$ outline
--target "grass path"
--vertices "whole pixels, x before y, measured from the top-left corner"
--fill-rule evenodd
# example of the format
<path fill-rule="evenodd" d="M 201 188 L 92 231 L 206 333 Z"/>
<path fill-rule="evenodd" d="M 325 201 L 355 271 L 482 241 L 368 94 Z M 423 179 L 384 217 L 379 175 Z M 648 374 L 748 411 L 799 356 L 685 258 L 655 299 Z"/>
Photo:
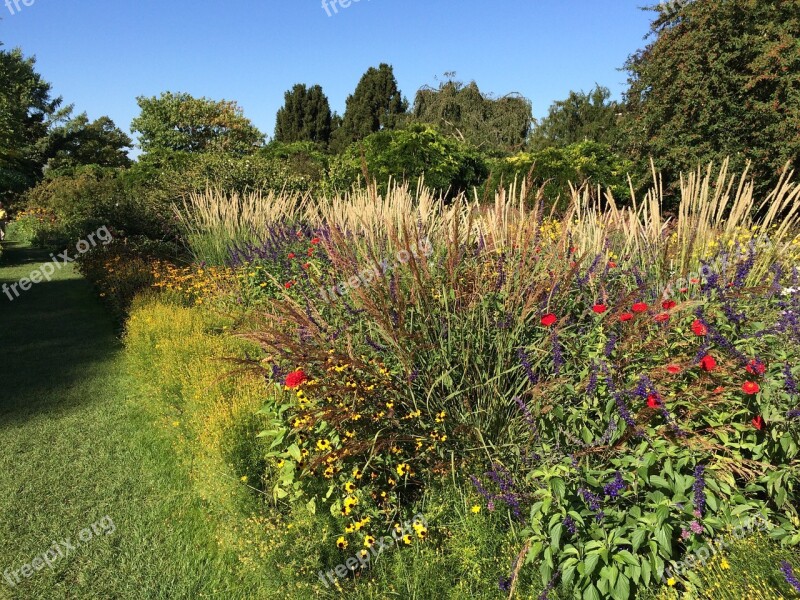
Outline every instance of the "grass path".
<path fill-rule="evenodd" d="M 95 300 L 88 284 L 69 267 L 60 270 L 52 281 L 39 283 L 12 302 L 0 293 L 0 571 L 12 572 L 64 539 L 76 548 L 60 545 L 64 554 L 52 563 L 12 587 L 0 572 L 0 599 L 91 598 L 250 598 L 259 596 L 235 576 L 231 557 L 220 556 L 214 543 L 213 525 L 208 519 L 170 445 L 137 402 L 137 389 L 125 372 L 122 349 L 108 315 Z M 49 258 L 47 253 L 6 242 L 0 264 L 0 284 L 16 282 Z M 91 540 L 81 544 L 78 532 L 109 516 L 116 530 L 106 535 L 100 527 Z"/>

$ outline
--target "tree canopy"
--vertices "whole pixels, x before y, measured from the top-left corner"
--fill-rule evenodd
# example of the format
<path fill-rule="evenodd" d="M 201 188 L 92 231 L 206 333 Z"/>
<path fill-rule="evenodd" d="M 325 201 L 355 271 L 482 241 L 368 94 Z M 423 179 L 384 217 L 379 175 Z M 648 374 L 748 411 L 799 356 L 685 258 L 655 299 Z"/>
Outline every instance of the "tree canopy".
<path fill-rule="evenodd" d="M 138 97 L 137 101 L 142 113 L 132 121 L 132 132 L 139 132 L 139 144 L 145 153 L 182 152 L 223 152 L 237 154 L 245 154 L 254 152 L 263 142 L 263 135 L 243 114 L 236 102 L 223 100 L 216 101 L 205 98 L 197 98 L 185 93 L 164 92 L 160 97 Z"/>
<path fill-rule="evenodd" d="M 608 88 L 598 85 L 590 93 L 571 91 L 566 99 L 554 102 L 549 109 L 547 117 L 541 120 L 533 130 L 531 138 L 531 146 L 538 149 L 551 146 L 562 147 L 585 141 L 594 141 L 618 149 L 621 143 L 622 131 L 620 122 L 623 115 L 624 106 L 617 102 L 610 100 L 611 93 Z"/>
<path fill-rule="evenodd" d="M 518 151 L 524 144 L 529 133 L 533 118 L 531 104 L 527 99 L 514 94 L 498 98 L 493 98 L 482 93 L 475 82 L 465 85 L 449 77 L 436 88 L 424 87 L 417 92 L 412 112 L 412 118 L 415 122 L 432 124 L 445 134 L 454 135 L 464 141 L 484 150 L 503 152 Z"/>
<path fill-rule="evenodd" d="M 732 169 L 742 170 L 747 161 L 752 161 L 755 180 L 764 190 L 772 185 L 779 171 L 788 160 L 800 167 L 800 0 L 696 0 L 676 7 L 652 7 L 657 13 L 651 28 L 652 42 L 628 59 L 626 66 L 630 75 L 626 100 L 630 114 L 627 130 L 632 156 L 641 167 L 652 157 L 658 170 L 674 181 L 679 171 L 694 170 L 698 164 L 730 157 Z"/>
<path fill-rule="evenodd" d="M 47 169 L 54 170 L 94 164 L 104 167 L 128 167 L 131 163 L 126 150 L 132 148 L 132 142 L 129 136 L 115 126 L 114 122 L 106 115 L 90 123 L 86 113 L 82 113 L 63 124 L 53 128 L 49 134 L 47 152 Z"/>
<path fill-rule="evenodd" d="M 342 148 L 350 143 L 364 138 L 372 133 L 385 129 L 394 129 L 400 124 L 409 104 L 402 96 L 397 84 L 392 66 L 381 62 L 378 68 L 370 67 L 360 80 L 353 94 L 346 99 L 346 108 L 341 127 L 336 134 L 338 146 Z"/>
<path fill-rule="evenodd" d="M 36 59 L 32 57 L 25 58 L 19 48 L 10 51 L 0 50 L 0 197 L 19 193 L 35 183 L 41 176 L 47 137 L 51 120 L 58 116 L 62 99 L 51 97 L 51 86 L 35 70 Z"/>
<path fill-rule="evenodd" d="M 277 111 L 275 133 L 275 141 L 287 143 L 309 141 L 326 145 L 330 139 L 332 123 L 332 115 L 328 99 L 319 85 L 315 85 L 309 88 L 304 84 L 296 84 L 293 88 L 285 93 L 284 106 Z"/>

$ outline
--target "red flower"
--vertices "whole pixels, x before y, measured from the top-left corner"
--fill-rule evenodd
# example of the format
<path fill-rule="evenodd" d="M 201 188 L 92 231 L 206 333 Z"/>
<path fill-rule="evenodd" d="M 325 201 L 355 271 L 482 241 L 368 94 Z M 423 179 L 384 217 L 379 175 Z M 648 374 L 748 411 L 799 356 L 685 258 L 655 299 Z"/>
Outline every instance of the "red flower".
<path fill-rule="evenodd" d="M 762 416 L 760 415 L 759 415 L 754 418 L 751 421 L 753 425 L 756 429 L 760 431 L 764 428 L 765 424 L 765 422 Z"/>
<path fill-rule="evenodd" d="M 765 365 L 760 361 L 756 359 L 751 359 L 746 367 L 746 371 L 751 374 L 758 375 L 763 375 L 766 369 Z"/>
<path fill-rule="evenodd" d="M 541 325 L 546 326 L 544 327 L 549 327 L 556 323 L 558 319 L 554 313 L 548 313 L 541 318 Z"/>
<path fill-rule="evenodd" d="M 295 253 L 291 252 L 288 254 L 288 258 L 290 259 L 294 259 L 296 257 Z"/>
<path fill-rule="evenodd" d="M 688 288 L 684 287 L 685 288 L 680 288 L 680 293 L 684 293 L 688 292 Z"/>
<path fill-rule="evenodd" d="M 592 307 L 593 311 L 598 314 L 601 314 L 607 311 L 607 306 L 603 304 L 597 304 Z"/>
<path fill-rule="evenodd" d="M 634 313 L 640 313 L 644 312 L 648 309 L 648 305 L 644 302 L 640 302 L 633 305 L 632 309 Z"/>
<path fill-rule="evenodd" d="M 627 321 L 632 319 L 633 317 L 633 313 L 629 313 L 625 312 L 627 313 L 622 313 L 619 317 L 620 321 Z"/>
<path fill-rule="evenodd" d="M 717 386 L 713 391 L 714 394 L 719 394 L 723 392 L 725 388 L 722 386 Z"/>
<path fill-rule="evenodd" d="M 677 365 L 673 364 L 671 364 L 666 367 L 666 370 L 671 374 L 677 374 L 681 372 L 681 367 Z"/>
<path fill-rule="evenodd" d="M 662 313 L 655 316 L 654 319 L 657 322 L 664 322 L 669 320 L 671 316 L 667 313 Z"/>
<path fill-rule="evenodd" d="M 293 283 L 294 282 L 290 281 L 284 284 L 284 286 L 286 289 L 290 289 L 292 287 Z"/>
<path fill-rule="evenodd" d="M 307 252 L 307 254 L 309 257 L 313 255 L 314 253 L 314 248 L 312 247 L 310 247 Z"/>
<path fill-rule="evenodd" d="M 314 237 L 311 241 L 312 244 L 316 245 L 320 243 L 321 243 L 321 239 L 318 237 Z"/>
<path fill-rule="evenodd" d="M 700 282 L 701 281 L 697 278 L 691 278 L 690 281 L 691 284 L 699 284 Z"/>
<path fill-rule="evenodd" d="M 311 267 L 310 263 L 304 263 L 303 266 L 304 269 L 307 269 Z"/>
<path fill-rule="evenodd" d="M 614 268 L 618 265 L 613 261 L 609 261 L 608 263 L 608 267 L 610 268 Z"/>
<path fill-rule="evenodd" d="M 751 395 L 757 394 L 760 390 L 760 387 L 756 382 L 747 381 L 742 384 L 742 389 L 746 394 Z"/>
<path fill-rule="evenodd" d="M 647 404 L 649 408 L 654 409 L 660 408 L 661 404 L 659 397 L 655 394 L 650 394 L 647 399 Z"/>
<path fill-rule="evenodd" d="M 675 307 L 677 304 L 675 301 L 671 300 L 665 300 L 662 304 L 662 308 L 665 310 L 669 310 Z"/>
<path fill-rule="evenodd" d="M 708 372 L 712 371 L 716 368 L 717 364 L 716 360 L 710 355 L 705 355 L 700 361 L 700 365 L 702 369 Z"/>
<path fill-rule="evenodd" d="M 285 386 L 291 389 L 298 387 L 308 379 L 307 375 L 306 375 L 302 369 L 297 370 L 292 372 L 287 375 L 285 381 Z"/>
<path fill-rule="evenodd" d="M 691 328 L 694 334 L 698 336 L 705 336 L 708 332 L 707 328 L 699 319 L 695 319 L 692 324 Z"/>

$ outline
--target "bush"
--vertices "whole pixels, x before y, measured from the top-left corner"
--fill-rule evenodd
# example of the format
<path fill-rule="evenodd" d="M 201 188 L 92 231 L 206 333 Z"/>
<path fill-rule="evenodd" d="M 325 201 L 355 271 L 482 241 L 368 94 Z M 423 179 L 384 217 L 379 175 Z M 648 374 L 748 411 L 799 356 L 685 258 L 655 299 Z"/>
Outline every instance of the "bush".
<path fill-rule="evenodd" d="M 477 150 L 439 133 L 431 126 L 413 124 L 406 129 L 381 131 L 366 137 L 363 141 L 354 143 L 340 156 L 332 160 L 328 184 L 331 190 L 343 192 L 349 190 L 356 182 L 364 183 L 365 167 L 371 182 L 375 180 L 385 193 L 390 180 L 408 181 L 414 189 L 423 177 L 426 186 L 452 197 L 482 183 L 488 173 L 482 157 Z"/>
<path fill-rule="evenodd" d="M 613 152 L 608 146 L 596 142 L 586 141 L 559 148 L 553 147 L 531 152 L 524 152 L 505 158 L 490 160 L 491 177 L 486 184 L 488 194 L 503 186 L 507 186 L 515 180 L 523 181 L 529 179 L 532 184 L 543 186 L 545 200 L 550 205 L 555 205 L 562 210 L 568 205 L 571 198 L 570 184 L 576 187 L 587 185 L 595 196 L 598 186 L 604 191 L 612 192 L 616 200 L 626 205 L 630 196 L 627 175 L 631 168 L 629 162 Z"/>

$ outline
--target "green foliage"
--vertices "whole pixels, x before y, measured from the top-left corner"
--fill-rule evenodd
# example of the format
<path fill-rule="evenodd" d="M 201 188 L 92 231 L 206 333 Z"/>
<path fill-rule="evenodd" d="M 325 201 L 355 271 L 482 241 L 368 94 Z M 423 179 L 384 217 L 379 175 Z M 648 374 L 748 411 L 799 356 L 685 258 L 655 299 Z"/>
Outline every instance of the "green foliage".
<path fill-rule="evenodd" d="M 594 141 L 608 146 L 616 151 L 621 149 L 622 130 L 620 123 L 624 106 L 615 101 L 609 101 L 611 94 L 607 88 L 598 86 L 589 93 L 571 91 L 567 99 L 554 102 L 547 115 L 533 130 L 530 141 L 531 148 L 540 149 L 550 146 L 563 147 L 585 141 Z"/>
<path fill-rule="evenodd" d="M 563 209 L 570 200 L 570 183 L 577 188 L 584 184 L 592 188 L 601 187 L 603 193 L 609 189 L 618 201 L 630 197 L 627 176 L 632 167 L 631 163 L 612 151 L 607 145 L 591 141 L 582 141 L 563 147 L 549 147 L 538 151 L 524 152 L 505 158 L 493 159 L 489 165 L 492 176 L 487 183 L 487 191 L 492 191 L 508 185 L 514 180 L 523 181 L 529 178 L 532 185 L 543 185 L 545 199 L 548 203 Z"/>
<path fill-rule="evenodd" d="M 331 134 L 331 112 L 328 100 L 319 84 L 308 88 L 303 84 L 296 84 L 292 90 L 286 92 L 284 105 L 278 112 L 276 117 L 275 140 L 282 143 L 303 142 L 308 141 L 325 145 L 329 142 Z"/>
<path fill-rule="evenodd" d="M 47 136 L 49 121 L 56 113 L 62 101 L 60 97 L 51 98 L 51 87 L 35 70 L 35 57 L 25 58 L 19 48 L 10 51 L 0 50 L 0 198 L 4 199 L 22 192 L 41 178 L 41 168 L 44 162 L 43 147 Z"/>
<path fill-rule="evenodd" d="M 353 94 L 346 99 L 346 109 L 341 126 L 335 133 L 335 146 L 340 149 L 355 141 L 360 140 L 380 130 L 397 128 L 409 105 L 403 98 L 397 84 L 392 67 L 382 62 L 378 68 L 370 67 L 360 80 Z"/>
<path fill-rule="evenodd" d="M 235 154 L 251 154 L 263 141 L 263 136 L 243 114 L 242 109 L 233 101 L 216 101 L 205 98 L 194 98 L 190 94 L 166 92 L 159 97 L 138 97 L 137 101 L 142 113 L 132 121 L 132 131 L 139 133 L 139 145 L 146 154 L 162 155 L 171 152 L 219 152 Z"/>
<path fill-rule="evenodd" d="M 633 157 L 643 166 L 651 156 L 657 169 L 674 182 L 678 172 L 692 170 L 698 165 L 730 157 L 732 170 L 742 172 L 747 161 L 753 161 L 752 171 L 760 193 L 772 187 L 781 168 L 790 160 L 796 169 L 800 164 L 800 139 L 796 134 L 800 126 L 800 43 L 800 1 L 761 2 L 754 0 L 697 0 L 682 4 L 678 10 L 660 9 L 652 25 L 653 42 L 629 58 L 627 65 L 630 83 L 627 99 L 630 116 L 627 127 Z"/>
<path fill-rule="evenodd" d="M 71 119 L 63 125 L 52 128 L 49 134 L 46 153 L 48 160 L 46 166 L 47 172 L 60 171 L 84 165 L 97 165 L 103 167 L 128 167 L 131 163 L 125 150 L 132 148 L 132 141 L 127 135 L 115 126 L 112 120 L 107 117 L 102 117 L 90 123 L 85 112 Z"/>
<path fill-rule="evenodd" d="M 381 131 L 371 135 L 362 141 L 351 145 L 342 155 L 332 160 L 328 185 L 335 190 L 346 191 L 357 181 L 363 181 L 363 170 L 362 155 L 371 181 L 376 181 L 385 190 L 390 179 L 409 181 L 413 188 L 423 176 L 428 187 L 453 195 L 461 191 L 467 191 L 483 182 L 488 172 L 481 154 L 468 145 L 441 134 L 431 126 L 413 125 L 407 128 L 393 131 Z"/>
<path fill-rule="evenodd" d="M 426 86 L 417 92 L 412 112 L 411 121 L 419 123 L 430 123 L 447 135 L 456 137 L 486 152 L 493 153 L 503 153 L 517 151 L 523 147 L 533 122 L 531 103 L 523 97 L 516 95 L 510 95 L 495 99 L 480 92 L 475 82 L 465 85 L 452 79 L 448 79 L 440 84 L 437 90 Z"/>

